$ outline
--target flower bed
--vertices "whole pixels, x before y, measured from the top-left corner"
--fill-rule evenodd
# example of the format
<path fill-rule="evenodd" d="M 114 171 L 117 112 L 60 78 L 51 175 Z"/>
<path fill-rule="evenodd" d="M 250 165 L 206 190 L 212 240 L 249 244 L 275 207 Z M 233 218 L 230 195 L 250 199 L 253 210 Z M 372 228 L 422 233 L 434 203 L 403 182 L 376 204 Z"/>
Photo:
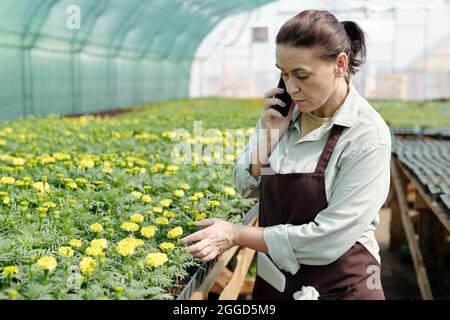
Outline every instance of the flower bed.
<path fill-rule="evenodd" d="M 200 263 L 187 253 L 179 239 L 196 230 L 193 221 L 213 216 L 238 222 L 253 202 L 241 198 L 234 191 L 231 177 L 233 162 L 246 141 L 235 142 L 224 129 L 216 130 L 215 135 L 203 136 L 177 135 L 173 130 L 180 126 L 186 126 L 197 116 L 184 109 L 163 117 L 161 110 L 151 109 L 114 118 L 101 118 L 87 117 L 64 119 L 58 117 L 32 118 L 1 123 L 0 132 L 0 299 L 168 299 L 188 297 L 182 290 L 192 281 L 202 281 Z M 216 145 L 233 146 L 233 152 L 220 155 L 226 163 L 214 164 L 217 153 L 199 155 L 194 162 L 174 164 L 181 159 L 172 153 L 174 145 L 186 138 L 192 146 L 202 143 L 200 150 Z M 239 129 L 238 135 L 247 137 L 251 130 Z M 189 285 L 190 291 L 195 285 Z"/>

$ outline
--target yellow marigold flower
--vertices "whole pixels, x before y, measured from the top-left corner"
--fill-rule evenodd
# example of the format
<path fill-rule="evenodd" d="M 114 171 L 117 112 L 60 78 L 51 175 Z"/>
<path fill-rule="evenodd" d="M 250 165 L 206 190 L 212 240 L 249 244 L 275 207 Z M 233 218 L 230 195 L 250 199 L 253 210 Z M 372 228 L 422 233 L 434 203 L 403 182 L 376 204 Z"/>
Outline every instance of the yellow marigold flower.
<path fill-rule="evenodd" d="M 103 253 L 103 249 L 102 247 L 98 247 L 88 246 L 85 251 L 86 255 L 95 257 L 99 256 Z"/>
<path fill-rule="evenodd" d="M 163 216 L 169 219 L 174 217 L 175 215 L 172 211 L 166 210 L 165 210 L 163 214 Z"/>
<path fill-rule="evenodd" d="M 17 290 L 13 289 L 11 289 L 8 291 L 9 299 L 12 300 L 16 300 L 17 296 L 17 292 L 18 294 Z"/>
<path fill-rule="evenodd" d="M 98 223 L 93 223 L 95 224 L 92 224 L 89 228 L 90 231 L 96 233 L 100 233 L 104 230 L 103 229 L 102 225 Z"/>
<path fill-rule="evenodd" d="M 26 160 L 22 158 L 18 157 L 13 157 L 12 156 L 11 161 L 15 166 L 23 166 L 25 164 Z"/>
<path fill-rule="evenodd" d="M 230 187 L 225 187 L 224 190 L 224 192 L 226 195 L 233 196 L 236 194 L 236 190 L 235 192 L 234 188 Z"/>
<path fill-rule="evenodd" d="M 167 225 L 169 222 L 167 218 L 165 217 L 159 217 L 155 219 L 155 223 L 159 224 L 160 225 Z"/>
<path fill-rule="evenodd" d="M 122 229 L 126 231 L 133 232 L 138 230 L 139 228 L 138 224 L 131 222 L 125 222 L 119 227 Z"/>
<path fill-rule="evenodd" d="M 9 185 L 13 185 L 15 182 L 16 181 L 15 178 L 11 177 L 3 177 L 0 179 L 0 183 L 2 184 Z"/>
<path fill-rule="evenodd" d="M 48 183 L 44 182 L 37 182 L 33 184 L 33 188 L 38 191 L 43 193 L 49 191 L 50 189 L 50 187 Z"/>
<path fill-rule="evenodd" d="M 58 251 L 61 256 L 68 257 L 72 257 L 74 253 L 73 249 L 70 249 L 72 248 L 65 246 L 63 246 L 59 248 Z"/>
<path fill-rule="evenodd" d="M 57 262 L 55 258 L 51 256 L 45 256 L 37 260 L 37 267 L 42 270 L 51 271 L 56 268 L 57 264 Z"/>
<path fill-rule="evenodd" d="M 160 205 L 163 207 L 169 207 L 171 205 L 172 201 L 171 199 L 164 199 L 160 201 Z"/>
<path fill-rule="evenodd" d="M 159 246 L 161 250 L 168 252 L 174 249 L 175 247 L 175 245 L 173 243 L 169 242 L 164 242 L 159 245 Z"/>
<path fill-rule="evenodd" d="M 176 238 L 182 235 L 183 234 L 183 230 L 182 228 L 178 226 L 168 231 L 167 236 L 167 238 L 172 239 Z"/>
<path fill-rule="evenodd" d="M 43 164 L 49 164 L 57 162 L 55 161 L 57 160 L 53 157 L 47 154 L 43 155 L 40 161 Z"/>
<path fill-rule="evenodd" d="M 175 196 L 179 198 L 185 197 L 184 196 L 185 194 L 183 190 L 175 190 L 174 193 Z"/>
<path fill-rule="evenodd" d="M 116 250 L 120 255 L 125 256 L 129 256 L 133 254 L 134 254 L 135 248 L 136 247 L 127 245 L 129 246 L 121 245 L 120 243 L 116 246 Z"/>
<path fill-rule="evenodd" d="M 53 155 L 54 158 L 59 161 L 68 160 L 70 160 L 70 155 L 66 154 L 68 153 L 62 152 L 55 152 Z"/>
<path fill-rule="evenodd" d="M 93 160 L 91 159 L 85 159 L 87 158 L 80 160 L 79 165 L 80 168 L 86 168 L 84 169 L 92 168 L 96 165 L 95 164 Z"/>
<path fill-rule="evenodd" d="M 199 213 L 195 215 L 195 220 L 198 221 L 202 220 L 206 218 L 206 214 L 204 213 Z"/>
<path fill-rule="evenodd" d="M 130 238 L 126 238 L 124 239 L 123 239 L 118 243 L 116 247 L 116 251 L 123 256 L 128 256 L 132 255 L 137 247 L 145 245 L 141 239 Z"/>
<path fill-rule="evenodd" d="M 14 266 L 7 266 L 3 268 L 3 270 L 2 274 L 4 274 L 8 276 L 13 276 L 15 274 L 19 273 L 19 271 L 18 267 Z"/>
<path fill-rule="evenodd" d="M 194 196 L 191 196 L 190 199 L 192 201 L 198 201 L 198 197 Z"/>
<path fill-rule="evenodd" d="M 212 207 L 215 207 L 220 205 L 220 202 L 216 200 L 210 200 L 209 202 L 208 200 L 208 205 Z"/>
<path fill-rule="evenodd" d="M 57 204 L 56 206 L 56 203 L 49 201 L 45 202 L 41 205 L 44 207 L 49 208 L 56 208 Z"/>
<path fill-rule="evenodd" d="M 143 240 L 139 239 L 131 238 L 133 240 L 133 244 L 137 247 L 144 246 L 144 244 Z"/>
<path fill-rule="evenodd" d="M 68 183 L 68 187 L 71 189 L 77 189 L 78 187 L 77 183 L 73 182 L 69 182 L 71 183 Z"/>
<path fill-rule="evenodd" d="M 142 227 L 140 231 L 141 235 L 145 237 L 146 238 L 150 238 L 154 236 L 157 229 L 155 226 L 149 226 L 145 227 Z"/>
<path fill-rule="evenodd" d="M 113 288 L 116 293 L 121 294 L 124 290 L 124 288 L 120 286 L 117 286 Z"/>
<path fill-rule="evenodd" d="M 162 213 L 163 211 L 164 210 L 160 207 L 154 207 L 153 210 L 154 213 Z"/>
<path fill-rule="evenodd" d="M 77 178 L 75 181 L 77 184 L 81 186 L 86 184 L 87 182 L 87 180 L 83 178 Z"/>
<path fill-rule="evenodd" d="M 145 261 L 145 262 L 148 266 L 155 267 L 155 268 L 161 266 L 167 262 L 168 260 L 168 258 L 166 254 L 164 253 L 150 253 L 146 256 Z"/>
<path fill-rule="evenodd" d="M 106 166 L 106 164 L 102 170 L 105 174 L 110 174 L 113 170 L 110 166 Z"/>
<path fill-rule="evenodd" d="M 158 163 L 154 165 L 150 168 L 150 172 L 152 173 L 156 173 L 162 169 L 164 168 L 164 164 Z"/>
<path fill-rule="evenodd" d="M 140 214 L 132 214 L 134 215 L 130 216 L 130 221 L 134 223 L 141 224 L 139 223 L 143 223 L 144 219 L 144 216 Z"/>
<path fill-rule="evenodd" d="M 142 197 L 142 193 L 138 191 L 133 191 L 132 193 L 131 191 L 131 196 L 137 199 L 140 199 Z"/>
<path fill-rule="evenodd" d="M 26 183 L 22 180 L 17 180 L 15 183 L 16 186 L 19 187 L 23 187 L 25 184 Z"/>
<path fill-rule="evenodd" d="M 93 258 L 89 257 L 83 257 L 79 264 L 80 272 L 81 270 L 82 274 L 87 276 L 92 274 L 95 271 L 96 267 L 96 263 Z"/>
<path fill-rule="evenodd" d="M 179 170 L 179 167 L 175 165 L 171 165 L 167 167 L 166 170 L 170 172 L 175 172 Z"/>
<path fill-rule="evenodd" d="M 151 198 L 150 195 L 144 195 L 143 197 L 142 195 L 141 201 L 145 203 L 149 203 L 151 202 Z"/>
<path fill-rule="evenodd" d="M 77 239 L 72 239 L 69 241 L 69 245 L 73 248 L 77 249 L 81 247 L 82 243 L 82 241 Z"/>
<path fill-rule="evenodd" d="M 48 212 L 48 208 L 44 207 L 39 207 L 36 209 L 40 215 L 44 215 Z"/>
<path fill-rule="evenodd" d="M 98 247 L 102 249 L 106 249 L 108 245 L 108 241 L 106 239 L 102 238 L 98 239 L 95 239 L 90 242 L 90 246 L 93 247 Z"/>
<path fill-rule="evenodd" d="M 201 192 L 198 192 L 194 193 L 195 198 L 196 197 L 199 198 L 199 199 L 204 197 L 204 194 Z"/>
<path fill-rule="evenodd" d="M 179 186 L 180 188 L 186 190 L 190 189 L 190 185 L 186 183 L 181 183 Z"/>
<path fill-rule="evenodd" d="M 10 199 L 9 196 L 5 196 L 3 200 L 3 204 L 7 205 L 8 204 L 10 203 Z"/>

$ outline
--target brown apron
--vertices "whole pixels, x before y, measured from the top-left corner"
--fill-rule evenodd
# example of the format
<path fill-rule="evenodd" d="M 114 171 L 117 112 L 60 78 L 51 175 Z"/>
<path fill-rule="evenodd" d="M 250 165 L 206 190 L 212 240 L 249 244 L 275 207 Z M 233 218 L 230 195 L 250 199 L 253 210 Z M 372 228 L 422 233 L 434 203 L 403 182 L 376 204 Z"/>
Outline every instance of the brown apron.
<path fill-rule="evenodd" d="M 375 267 L 380 268 L 379 263 L 367 249 L 357 241 L 345 254 L 331 264 L 316 266 L 302 264 L 296 275 L 280 270 L 286 276 L 286 284 L 284 292 L 280 292 L 260 277 L 256 277 L 253 295 L 253 299 L 293 299 L 293 294 L 304 286 L 313 286 L 320 294 L 319 300 L 334 299 L 350 300 L 355 299 L 379 299 L 384 300 L 384 293 L 380 284 L 376 289 L 367 283 L 377 276 L 376 283 L 381 284 L 379 277 L 380 272 L 369 272 Z M 298 173 L 261 175 L 259 214 L 259 225 L 264 227 L 282 224 L 300 225 L 312 222 L 320 211 L 329 206 L 326 198 L 324 174 L 331 156 L 344 127 L 335 124 L 332 129 L 315 171 L 311 173 Z"/>

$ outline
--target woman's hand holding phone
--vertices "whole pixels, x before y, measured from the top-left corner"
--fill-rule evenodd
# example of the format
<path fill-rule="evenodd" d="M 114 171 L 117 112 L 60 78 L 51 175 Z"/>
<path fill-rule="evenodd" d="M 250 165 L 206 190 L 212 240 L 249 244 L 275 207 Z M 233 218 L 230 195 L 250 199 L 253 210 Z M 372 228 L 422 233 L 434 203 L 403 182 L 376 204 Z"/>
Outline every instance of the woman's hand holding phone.
<path fill-rule="evenodd" d="M 278 88 L 273 88 L 265 93 L 264 109 L 261 114 L 261 124 L 263 131 L 257 135 L 259 136 L 258 143 L 258 147 L 253 150 L 251 158 L 250 172 L 255 177 L 261 176 L 261 168 L 267 164 L 269 155 L 281 137 L 286 131 L 289 126 L 295 104 L 293 101 L 290 106 L 286 105 L 283 101 L 275 97 L 276 95 L 284 92 L 284 89 Z M 276 105 L 285 108 L 289 108 L 289 111 L 286 117 L 272 107 Z"/>
<path fill-rule="evenodd" d="M 271 142 L 274 143 L 278 142 L 278 140 L 286 131 L 290 123 L 292 116 L 293 110 L 295 105 L 292 100 L 290 105 L 286 105 L 282 100 L 275 97 L 276 95 L 284 93 L 285 89 L 279 88 L 274 88 L 269 90 L 265 94 L 264 109 L 261 114 L 261 119 L 262 129 L 266 129 Z M 278 111 L 273 108 L 275 106 L 279 106 L 283 108 L 289 108 L 286 118 Z M 276 142 L 271 140 L 276 139 Z"/>

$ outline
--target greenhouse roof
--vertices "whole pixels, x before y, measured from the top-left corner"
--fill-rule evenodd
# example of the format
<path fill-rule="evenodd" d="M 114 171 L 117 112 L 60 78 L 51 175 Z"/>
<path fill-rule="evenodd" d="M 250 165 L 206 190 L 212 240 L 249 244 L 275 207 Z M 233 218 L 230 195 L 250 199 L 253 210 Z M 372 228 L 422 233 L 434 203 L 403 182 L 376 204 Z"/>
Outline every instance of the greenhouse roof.
<path fill-rule="evenodd" d="M 200 42 L 220 20 L 229 15 L 271 2 L 270 0 L 107 0 L 42 0 L 38 1 L 22 0 L 1 0 L 0 5 L 0 46 L 27 49 L 36 48 L 47 50 L 65 52 L 83 52 L 95 55 L 136 59 L 191 59 Z M 71 28 L 72 14 L 76 14 L 79 9 L 79 28 Z"/>

